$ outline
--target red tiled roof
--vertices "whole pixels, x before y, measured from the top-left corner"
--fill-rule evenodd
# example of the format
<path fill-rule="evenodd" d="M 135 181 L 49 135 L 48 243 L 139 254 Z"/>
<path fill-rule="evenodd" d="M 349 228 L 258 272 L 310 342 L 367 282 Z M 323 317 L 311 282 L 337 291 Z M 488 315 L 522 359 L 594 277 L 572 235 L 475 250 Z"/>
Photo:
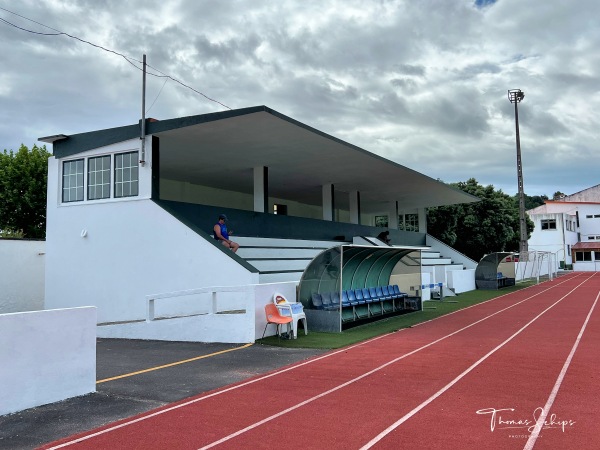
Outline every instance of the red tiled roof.
<path fill-rule="evenodd" d="M 573 250 L 596 250 L 600 249 L 600 242 L 579 242 L 575 244 L 572 247 Z"/>

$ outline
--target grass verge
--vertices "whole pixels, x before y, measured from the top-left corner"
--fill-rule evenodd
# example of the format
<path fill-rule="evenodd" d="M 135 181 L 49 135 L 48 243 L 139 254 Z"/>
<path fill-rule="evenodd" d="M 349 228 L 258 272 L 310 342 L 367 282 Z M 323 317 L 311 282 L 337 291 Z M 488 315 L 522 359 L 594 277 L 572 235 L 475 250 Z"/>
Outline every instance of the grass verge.
<path fill-rule="evenodd" d="M 255 341 L 259 344 L 291 348 L 336 349 L 378 336 L 413 326 L 470 306 L 531 286 L 535 282 L 523 282 L 516 285 L 498 290 L 476 290 L 460 294 L 455 297 L 448 297 L 445 302 L 433 301 L 424 302 L 424 310 L 410 313 L 399 316 L 390 317 L 346 330 L 341 333 L 327 333 L 310 331 L 310 324 L 308 324 L 309 334 L 305 335 L 302 329 L 299 330 L 298 338 L 294 340 L 279 339 L 275 336 L 271 336 Z M 451 304 L 450 301 L 457 301 Z"/>

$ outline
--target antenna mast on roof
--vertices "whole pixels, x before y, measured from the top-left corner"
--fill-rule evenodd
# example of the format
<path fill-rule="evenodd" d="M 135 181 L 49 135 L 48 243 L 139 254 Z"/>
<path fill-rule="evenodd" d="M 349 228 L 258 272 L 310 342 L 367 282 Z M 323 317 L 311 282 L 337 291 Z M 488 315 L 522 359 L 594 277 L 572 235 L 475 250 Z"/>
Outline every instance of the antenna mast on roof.
<path fill-rule="evenodd" d="M 140 164 L 144 165 L 145 161 L 145 137 L 146 131 L 145 127 L 146 123 L 145 114 L 145 103 L 146 81 L 146 53 L 143 56 L 143 75 L 142 98 L 142 107 L 141 130 L 140 136 L 141 142 L 141 149 Z"/>

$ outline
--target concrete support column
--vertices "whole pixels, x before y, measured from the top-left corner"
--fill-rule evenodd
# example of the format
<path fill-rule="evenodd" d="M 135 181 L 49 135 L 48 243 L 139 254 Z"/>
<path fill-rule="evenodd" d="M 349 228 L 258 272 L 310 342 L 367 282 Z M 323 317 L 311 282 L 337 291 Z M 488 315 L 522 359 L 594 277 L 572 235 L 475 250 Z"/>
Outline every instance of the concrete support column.
<path fill-rule="evenodd" d="M 356 190 L 349 193 L 350 217 L 350 223 L 355 224 L 360 224 L 360 192 Z"/>
<path fill-rule="evenodd" d="M 398 201 L 394 201 L 389 203 L 388 214 L 388 228 L 393 229 L 398 229 L 398 214 L 399 216 L 398 207 Z"/>
<path fill-rule="evenodd" d="M 424 208 L 418 208 L 418 220 L 419 232 L 423 233 L 427 233 L 427 222 L 426 209 Z"/>
<path fill-rule="evenodd" d="M 331 182 L 322 186 L 322 202 L 323 216 L 323 220 L 334 221 L 334 186 Z"/>
<path fill-rule="evenodd" d="M 259 166 L 254 168 L 254 212 L 268 212 L 268 167 L 264 166 Z"/>

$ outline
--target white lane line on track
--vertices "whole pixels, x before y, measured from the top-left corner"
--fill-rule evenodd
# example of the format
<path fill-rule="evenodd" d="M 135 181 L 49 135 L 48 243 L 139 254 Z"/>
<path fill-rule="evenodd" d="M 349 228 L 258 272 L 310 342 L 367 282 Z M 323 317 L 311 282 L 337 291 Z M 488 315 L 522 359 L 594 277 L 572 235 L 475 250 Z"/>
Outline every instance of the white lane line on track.
<path fill-rule="evenodd" d="M 590 276 L 579 284 L 566 294 L 554 303 L 545 309 L 507 339 L 490 351 L 464 371 L 449 383 L 437 392 L 387 428 L 362 447 L 360 450 L 365 450 L 369 449 L 394 430 L 447 391 L 495 352 L 500 349 L 518 335 L 549 310 L 562 301 L 593 276 Z"/>
<path fill-rule="evenodd" d="M 410 328 L 415 328 L 429 323 L 435 321 L 450 317 L 458 313 L 498 300 L 515 293 L 515 291 L 513 291 L 470 306 L 451 312 L 442 316 L 437 317 L 426 321 L 415 324 Z M 585 272 L 579 272 L 574 274 L 564 275 L 560 277 L 563 278 L 563 281 L 558 282 L 551 287 L 555 287 L 565 283 L 575 278 L 580 278 Z M 531 290 L 539 285 L 532 285 L 522 289 L 521 292 L 527 290 Z M 551 288 L 548 288 L 541 292 L 546 291 Z"/>
<path fill-rule="evenodd" d="M 567 359 L 566 360 L 540 416 L 537 420 L 535 427 L 524 447 L 524 450 L 532 450 L 537 440 L 558 392 L 567 371 L 588 323 L 594 309 L 600 297 L 600 292 L 599 292 L 591 308 Z"/>
<path fill-rule="evenodd" d="M 431 346 L 481 322 L 487 319 L 545 292 L 552 288 L 548 288 L 534 295 L 472 323 L 464 327 L 414 350 L 398 357 L 344 383 L 279 412 L 263 419 L 209 444 L 200 448 L 199 450 L 206 450 L 216 446 L 264 424 L 310 403 L 343 388 L 377 372 L 388 366 Z"/>
<path fill-rule="evenodd" d="M 118 424 L 94 433 L 48 448 L 48 450 L 53 450 L 66 447 L 107 433 L 163 414 L 216 396 L 232 391 L 295 369 L 347 351 L 362 346 L 366 345 L 376 340 L 381 339 L 394 333 L 390 333 L 367 340 L 351 346 L 340 349 L 298 364 L 234 386 L 182 403 L 130 420 Z M 516 306 L 568 281 L 564 280 L 527 298 L 476 321 L 458 330 L 398 358 L 392 362 L 402 359 L 439 342 L 498 314 Z M 317 398 L 316 397 L 301 404 L 303 405 Z M 276 417 L 272 417 L 268 419 L 271 420 Z M 447 316 L 440 316 L 441 319 Z M 389 363 L 381 367 L 386 367 Z"/>

